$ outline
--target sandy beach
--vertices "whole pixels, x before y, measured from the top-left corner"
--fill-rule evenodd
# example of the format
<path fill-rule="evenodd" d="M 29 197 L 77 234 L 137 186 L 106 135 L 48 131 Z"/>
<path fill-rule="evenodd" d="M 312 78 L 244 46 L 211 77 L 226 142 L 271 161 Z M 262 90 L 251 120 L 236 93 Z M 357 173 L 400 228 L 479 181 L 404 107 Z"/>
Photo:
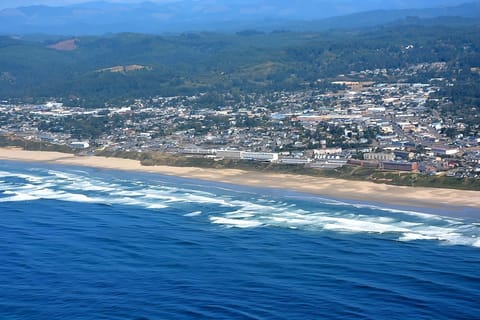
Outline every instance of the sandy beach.
<path fill-rule="evenodd" d="M 356 181 L 298 175 L 273 173 L 263 173 L 232 169 L 212 169 L 189 167 L 155 166 L 142 166 L 139 161 L 126 159 L 91 156 L 77 156 L 70 154 L 52 152 L 26 151 L 14 148 L 0 148 L 0 160 L 28 161 L 81 166 L 109 169 L 138 171 L 189 178 L 258 187 L 277 188 L 309 193 L 324 196 L 345 199 L 387 203 L 397 205 L 437 208 L 443 208 L 449 206 L 480 208 L 480 191 L 469 191 L 448 189 L 394 186 L 361 181 Z"/>

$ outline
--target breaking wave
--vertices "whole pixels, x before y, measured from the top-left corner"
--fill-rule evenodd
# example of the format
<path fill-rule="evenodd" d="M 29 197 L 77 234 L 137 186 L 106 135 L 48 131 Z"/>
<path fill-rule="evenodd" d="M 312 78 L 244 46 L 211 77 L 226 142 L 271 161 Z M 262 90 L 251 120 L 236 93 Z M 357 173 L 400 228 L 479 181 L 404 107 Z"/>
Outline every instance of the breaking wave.
<path fill-rule="evenodd" d="M 230 228 L 249 228 L 272 227 L 295 229 L 317 232 L 363 233 L 381 235 L 400 241 L 435 240 L 445 244 L 464 245 L 480 247 L 480 227 L 478 223 L 410 210 L 402 210 L 366 204 L 358 204 L 307 196 L 301 197 L 280 196 L 266 193 L 261 194 L 236 190 L 220 184 L 177 184 L 160 177 L 122 179 L 100 174 L 93 175 L 87 171 L 74 170 L 65 166 L 65 171 L 57 169 L 27 169 L 7 171 L 0 171 L 0 203 L 26 201 L 34 201 L 42 199 L 115 205 L 139 206 L 159 213 L 168 208 L 173 209 L 184 216 L 198 219 L 204 218 L 214 224 Z"/>

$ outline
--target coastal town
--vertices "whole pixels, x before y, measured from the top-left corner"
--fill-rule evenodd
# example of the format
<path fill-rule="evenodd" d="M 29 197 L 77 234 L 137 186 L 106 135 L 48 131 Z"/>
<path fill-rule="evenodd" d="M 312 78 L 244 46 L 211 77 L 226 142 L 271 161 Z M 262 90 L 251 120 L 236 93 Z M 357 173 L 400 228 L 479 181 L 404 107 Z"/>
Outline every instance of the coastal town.
<path fill-rule="evenodd" d="M 69 107 L 60 102 L 52 101 L 42 104 L 13 103 L 6 101 L 0 102 L 0 136 L 61 145 L 67 145 L 85 154 L 92 154 L 97 150 L 146 152 L 153 151 L 178 154 L 186 156 L 271 162 L 315 168 L 337 168 L 345 165 L 362 166 L 387 170 L 417 172 L 428 175 L 444 175 L 462 178 L 480 178 L 480 120 L 475 128 L 462 123 L 462 119 L 441 115 L 437 107 L 448 102 L 448 97 L 432 98 L 440 85 L 447 85 L 445 79 L 435 78 L 422 83 L 387 83 L 368 81 L 332 81 L 330 90 L 306 90 L 248 94 L 224 94 L 213 97 L 208 93 L 190 96 L 158 97 L 134 100 L 122 106 L 102 106 L 98 108 Z M 383 70 L 372 70 L 372 74 L 382 75 Z"/>

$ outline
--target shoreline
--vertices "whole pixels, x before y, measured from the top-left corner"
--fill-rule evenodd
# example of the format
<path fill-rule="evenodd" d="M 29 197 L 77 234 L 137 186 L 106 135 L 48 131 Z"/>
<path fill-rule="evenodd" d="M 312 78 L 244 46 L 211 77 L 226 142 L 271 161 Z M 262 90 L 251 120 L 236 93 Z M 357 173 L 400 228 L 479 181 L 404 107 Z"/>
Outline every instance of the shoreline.
<path fill-rule="evenodd" d="M 252 187 L 281 189 L 339 199 L 352 200 L 364 202 L 371 202 L 409 207 L 423 207 L 443 209 L 447 207 L 464 207 L 472 209 L 480 208 L 480 191 L 434 188 L 396 186 L 363 181 L 357 181 L 301 175 L 247 171 L 238 169 L 219 169 L 188 167 L 158 166 L 142 166 L 139 161 L 135 160 L 94 156 L 78 156 L 66 153 L 39 151 L 27 151 L 16 148 L 0 148 L 0 160 L 57 164 L 81 166 L 102 169 L 109 169 L 127 171 L 135 171 L 173 176 L 192 179 L 225 183 Z"/>

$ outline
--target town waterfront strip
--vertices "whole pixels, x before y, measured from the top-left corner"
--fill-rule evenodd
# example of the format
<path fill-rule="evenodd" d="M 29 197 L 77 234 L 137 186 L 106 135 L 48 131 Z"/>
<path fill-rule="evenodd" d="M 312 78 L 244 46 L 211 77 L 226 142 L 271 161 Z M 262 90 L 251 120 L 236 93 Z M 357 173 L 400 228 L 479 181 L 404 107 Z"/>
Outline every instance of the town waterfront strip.
<path fill-rule="evenodd" d="M 138 171 L 220 182 L 246 186 L 276 188 L 308 193 L 340 199 L 355 200 L 390 204 L 394 205 L 436 208 L 455 207 L 463 207 L 480 208 L 480 191 L 473 191 L 433 188 L 395 186 L 363 181 L 356 181 L 291 174 L 258 172 L 235 169 L 222 169 L 164 166 L 142 166 L 140 162 L 135 160 L 94 156 L 77 156 L 65 153 L 53 152 L 28 151 L 11 148 L 0 148 L 0 160 L 45 162 L 49 163 L 93 167 L 106 169 Z"/>

